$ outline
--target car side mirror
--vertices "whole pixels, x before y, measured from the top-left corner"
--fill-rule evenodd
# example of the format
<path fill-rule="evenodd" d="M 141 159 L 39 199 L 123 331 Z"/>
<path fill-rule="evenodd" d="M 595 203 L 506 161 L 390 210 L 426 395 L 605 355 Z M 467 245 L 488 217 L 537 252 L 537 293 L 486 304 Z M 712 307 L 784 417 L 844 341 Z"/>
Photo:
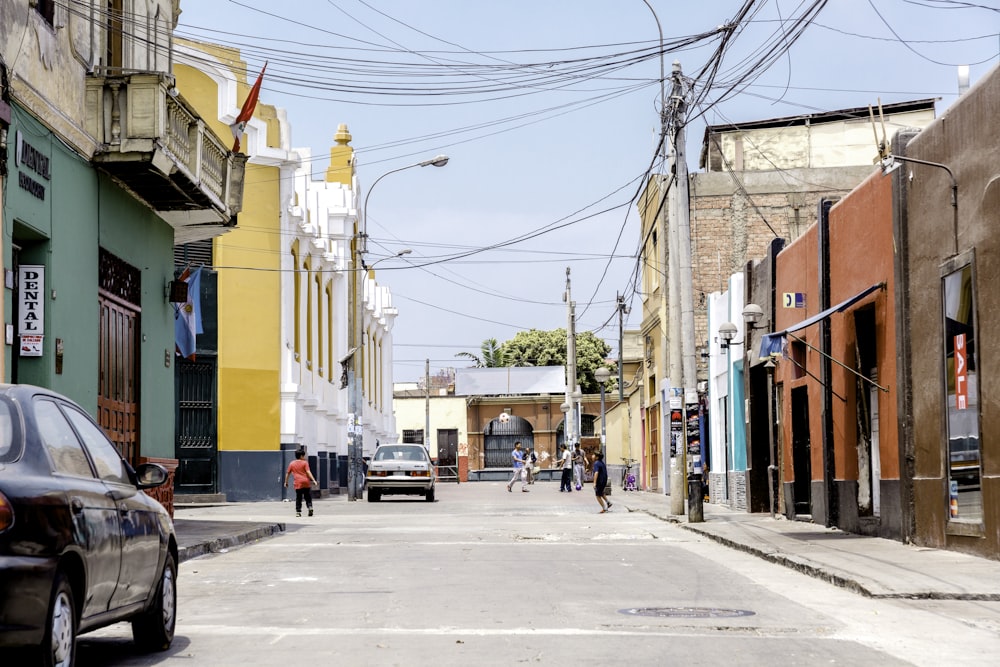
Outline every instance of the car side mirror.
<path fill-rule="evenodd" d="M 149 463 L 142 463 L 136 469 L 137 485 L 139 489 L 155 488 L 166 482 L 168 478 L 168 474 L 165 468 L 159 464 Z"/>

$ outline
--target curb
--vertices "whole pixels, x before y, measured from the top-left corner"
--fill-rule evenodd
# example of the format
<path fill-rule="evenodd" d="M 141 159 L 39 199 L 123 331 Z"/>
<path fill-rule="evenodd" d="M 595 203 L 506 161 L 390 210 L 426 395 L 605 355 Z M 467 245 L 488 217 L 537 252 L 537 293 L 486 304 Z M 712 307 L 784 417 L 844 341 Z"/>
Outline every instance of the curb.
<path fill-rule="evenodd" d="M 178 547 L 178 561 L 181 563 L 206 554 L 223 552 L 230 548 L 243 545 L 281 533 L 285 532 L 286 528 L 285 523 L 277 523 L 258 527 L 240 534 L 217 538 L 189 546 Z"/>

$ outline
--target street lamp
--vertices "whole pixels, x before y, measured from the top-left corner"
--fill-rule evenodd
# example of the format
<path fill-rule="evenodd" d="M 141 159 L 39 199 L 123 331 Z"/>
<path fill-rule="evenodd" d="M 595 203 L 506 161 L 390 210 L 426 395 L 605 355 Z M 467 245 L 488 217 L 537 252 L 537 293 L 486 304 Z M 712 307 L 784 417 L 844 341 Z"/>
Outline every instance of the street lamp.
<path fill-rule="evenodd" d="M 388 175 L 411 168 L 431 166 L 442 167 L 450 161 L 447 155 L 438 155 L 433 158 L 388 171 L 380 175 L 369 188 L 364 201 L 362 218 L 357 225 L 358 230 L 352 248 L 352 293 L 353 302 L 349 310 L 349 338 L 348 342 L 350 365 L 348 369 L 348 500 L 354 501 L 362 498 L 363 482 L 363 439 L 362 360 L 364 339 L 363 330 L 363 287 L 365 278 L 358 269 L 365 269 L 364 255 L 367 251 L 367 209 L 368 201 L 375 186 Z M 408 248 L 394 255 L 399 256 L 412 252 Z"/>
<path fill-rule="evenodd" d="M 362 268 L 368 271 L 370 277 L 376 266 L 384 261 L 404 256 L 412 253 L 412 249 L 406 248 L 390 256 L 384 257 L 376 261 L 369 266 L 364 263 L 363 257 L 361 257 L 361 262 Z"/>

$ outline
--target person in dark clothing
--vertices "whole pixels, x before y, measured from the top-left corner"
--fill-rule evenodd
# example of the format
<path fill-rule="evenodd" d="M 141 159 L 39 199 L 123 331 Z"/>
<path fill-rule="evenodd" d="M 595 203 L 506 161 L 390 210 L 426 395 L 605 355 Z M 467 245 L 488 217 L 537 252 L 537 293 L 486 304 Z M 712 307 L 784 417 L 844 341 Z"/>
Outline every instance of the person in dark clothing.
<path fill-rule="evenodd" d="M 572 465 L 571 456 L 565 444 L 560 446 L 560 453 L 556 462 L 561 468 L 561 475 L 560 492 L 572 492 Z"/>
<path fill-rule="evenodd" d="M 603 460 L 604 456 L 602 452 L 596 452 L 592 468 L 594 477 L 595 491 L 596 498 L 601 507 L 600 513 L 605 513 L 612 507 L 612 503 L 607 500 L 605 496 L 608 478 L 608 473 L 606 465 Z"/>

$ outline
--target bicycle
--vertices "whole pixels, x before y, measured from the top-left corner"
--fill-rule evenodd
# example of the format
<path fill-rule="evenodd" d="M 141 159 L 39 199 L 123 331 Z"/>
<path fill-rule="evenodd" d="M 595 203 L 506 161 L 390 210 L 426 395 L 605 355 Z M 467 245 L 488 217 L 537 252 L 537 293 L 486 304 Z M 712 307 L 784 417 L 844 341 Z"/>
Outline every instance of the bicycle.
<path fill-rule="evenodd" d="M 632 465 L 639 462 L 635 459 L 623 458 L 624 466 L 622 470 L 621 487 L 623 491 L 638 491 L 638 488 L 635 474 L 632 471 Z"/>

